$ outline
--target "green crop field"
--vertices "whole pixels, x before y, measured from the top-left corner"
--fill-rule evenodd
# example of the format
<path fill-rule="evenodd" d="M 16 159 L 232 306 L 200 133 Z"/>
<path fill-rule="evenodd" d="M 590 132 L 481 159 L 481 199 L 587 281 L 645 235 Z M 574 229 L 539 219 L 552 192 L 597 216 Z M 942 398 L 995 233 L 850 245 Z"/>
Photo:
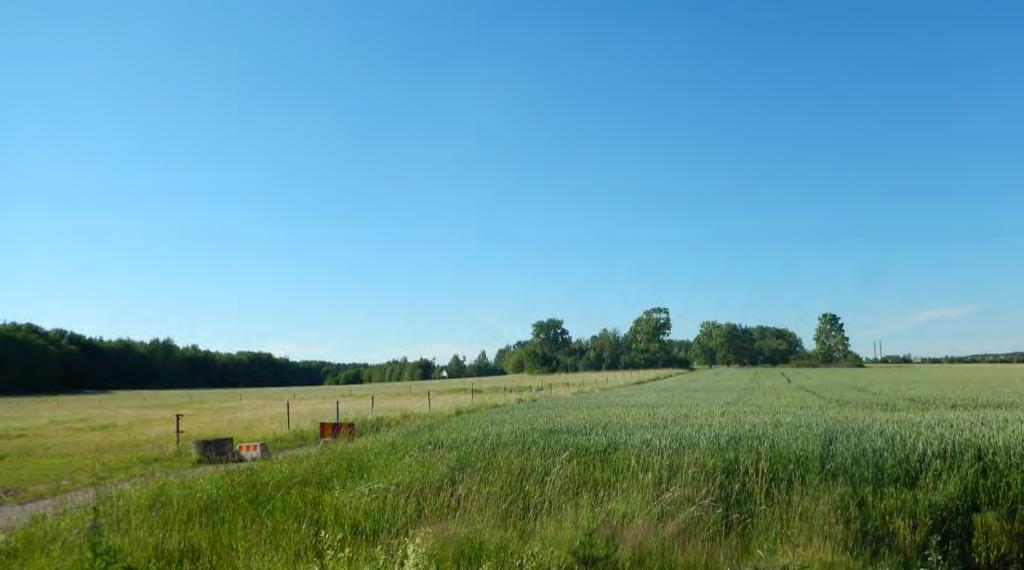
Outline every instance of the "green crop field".
<path fill-rule="evenodd" d="M 547 376 L 510 376 L 349 386 L 188 390 L 141 390 L 53 396 L 0 397 L 0 504 L 14 503 L 92 485 L 117 481 L 191 465 L 190 440 L 223 435 L 242 441 L 266 441 L 275 452 L 314 444 L 316 422 L 333 420 L 339 400 L 343 418 L 359 421 L 359 427 L 377 428 L 366 424 L 368 417 L 389 418 L 428 410 L 427 394 L 430 390 L 430 410 L 439 411 L 479 404 L 494 404 L 512 400 L 559 396 L 666 376 L 670 371 L 625 371 Z M 182 413 L 182 453 L 175 451 L 175 413 Z M 291 429 L 287 426 L 286 401 L 290 407 Z"/>
<path fill-rule="evenodd" d="M 652 567 L 1011 567 L 1024 565 L 1024 366 L 923 366 L 859 369 L 714 369 L 631 386 L 501 406 L 408 417 L 357 441 L 246 468 L 191 476 L 175 475 L 103 494 L 94 507 L 36 520 L 0 542 L 0 567 L 380 568 L 479 567 L 499 568 Z"/>

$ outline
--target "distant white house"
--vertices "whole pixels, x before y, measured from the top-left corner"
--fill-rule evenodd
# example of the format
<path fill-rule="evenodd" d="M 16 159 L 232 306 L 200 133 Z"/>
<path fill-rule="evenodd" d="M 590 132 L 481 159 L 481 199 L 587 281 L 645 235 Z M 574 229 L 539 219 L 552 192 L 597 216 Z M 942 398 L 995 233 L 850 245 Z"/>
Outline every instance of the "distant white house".
<path fill-rule="evenodd" d="M 448 378 L 448 374 L 446 369 L 442 369 L 440 375 L 440 376 L 442 379 L 446 379 Z"/>

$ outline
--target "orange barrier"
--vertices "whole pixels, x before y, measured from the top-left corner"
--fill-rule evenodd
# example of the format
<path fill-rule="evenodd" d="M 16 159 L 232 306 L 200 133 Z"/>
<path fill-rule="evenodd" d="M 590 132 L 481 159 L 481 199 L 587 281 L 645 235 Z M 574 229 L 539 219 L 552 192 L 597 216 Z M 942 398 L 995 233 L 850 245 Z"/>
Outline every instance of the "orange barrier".
<path fill-rule="evenodd" d="M 355 424 L 350 422 L 319 422 L 319 436 L 321 441 L 328 440 L 335 440 L 342 439 L 350 441 L 354 440 L 355 436 Z"/>

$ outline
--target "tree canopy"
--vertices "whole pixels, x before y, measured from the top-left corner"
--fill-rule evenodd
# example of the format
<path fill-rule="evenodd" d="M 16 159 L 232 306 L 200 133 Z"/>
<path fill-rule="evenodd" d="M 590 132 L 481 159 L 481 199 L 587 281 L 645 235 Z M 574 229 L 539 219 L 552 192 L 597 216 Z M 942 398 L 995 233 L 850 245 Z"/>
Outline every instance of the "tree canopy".
<path fill-rule="evenodd" d="M 524 356 L 525 364 L 525 371 L 532 374 L 569 371 L 567 365 L 572 339 L 562 320 L 554 318 L 533 322 L 531 339 L 527 344 Z"/>
<path fill-rule="evenodd" d="M 825 364 L 836 364 L 848 359 L 851 355 L 849 339 L 846 335 L 844 325 L 837 314 L 826 312 L 821 315 L 814 335 L 815 347 L 814 353 L 818 361 Z"/>
<path fill-rule="evenodd" d="M 701 324 L 698 335 L 694 338 L 690 353 L 696 363 L 707 366 L 724 365 L 778 365 L 788 363 L 805 354 L 804 345 L 797 334 L 787 329 L 761 325 L 750 327 L 733 323 L 720 323 L 716 321 L 706 321 Z"/>
<path fill-rule="evenodd" d="M 656 307 L 647 310 L 635 319 L 626 335 L 626 343 L 640 368 L 660 367 L 668 363 L 670 355 L 668 341 L 672 328 L 672 324 L 668 308 Z"/>

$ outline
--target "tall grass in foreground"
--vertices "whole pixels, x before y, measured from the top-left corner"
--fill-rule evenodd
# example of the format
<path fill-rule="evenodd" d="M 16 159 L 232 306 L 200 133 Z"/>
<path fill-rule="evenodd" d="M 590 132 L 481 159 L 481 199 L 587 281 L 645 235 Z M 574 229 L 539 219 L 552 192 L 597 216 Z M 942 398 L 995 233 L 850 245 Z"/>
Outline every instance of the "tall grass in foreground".
<path fill-rule="evenodd" d="M 884 369 L 787 371 L 788 379 L 774 370 L 715 370 L 617 390 L 430 417 L 414 417 L 357 442 L 246 469 L 167 479 L 104 497 L 95 508 L 33 523 L 1 543 L 0 562 L 14 568 L 86 567 L 298 568 L 487 567 L 501 568 L 793 566 L 824 567 L 1007 567 L 1024 565 L 1024 389 L 1019 368 L 992 374 L 981 368 L 932 369 L 926 379 L 913 369 L 900 376 Z"/>

